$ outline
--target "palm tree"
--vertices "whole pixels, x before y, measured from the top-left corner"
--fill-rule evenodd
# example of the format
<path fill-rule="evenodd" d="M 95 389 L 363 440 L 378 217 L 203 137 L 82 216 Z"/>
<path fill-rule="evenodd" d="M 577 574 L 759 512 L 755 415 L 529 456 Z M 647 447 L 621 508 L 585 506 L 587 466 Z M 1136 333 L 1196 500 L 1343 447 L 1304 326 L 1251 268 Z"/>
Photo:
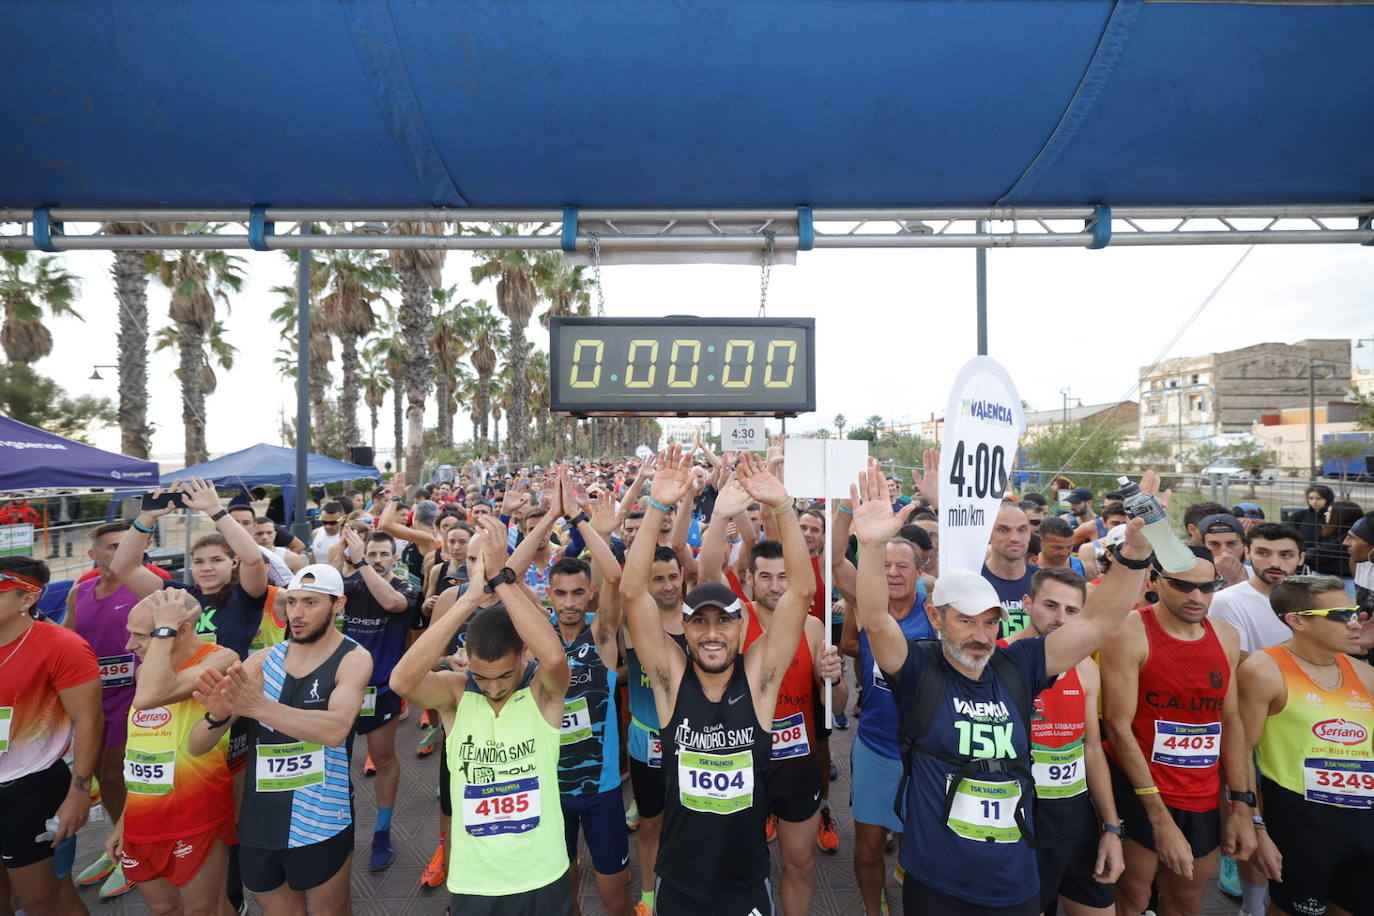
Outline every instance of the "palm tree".
<path fill-rule="evenodd" d="M 833 422 L 837 430 L 837 438 L 844 439 L 844 431 L 848 422 L 844 414 L 840 413 L 834 417 Z"/>
<path fill-rule="evenodd" d="M 342 383 L 339 405 L 343 451 L 359 442 L 357 411 L 359 396 L 358 361 L 358 342 L 377 325 L 372 303 L 381 298 L 383 290 L 395 288 L 396 278 L 382 254 L 376 251 L 334 250 L 322 252 L 325 256 L 314 268 L 322 275 L 321 285 L 326 290 L 320 301 L 325 327 L 339 339 Z"/>
<path fill-rule="evenodd" d="M 244 258 L 217 250 L 174 252 L 158 260 L 156 273 L 160 282 L 171 291 L 169 314 L 175 327 L 180 357 L 178 373 L 182 395 L 185 459 L 188 466 L 208 460 L 205 438 L 206 427 L 204 378 L 202 370 L 208 363 L 204 348 L 214 326 L 217 301 L 228 307 L 230 293 L 241 291 L 243 280 L 241 269 Z"/>
<path fill-rule="evenodd" d="M 527 353 L 525 332 L 540 296 L 534 277 L 549 270 L 525 251 L 503 251 L 493 253 L 483 262 L 470 270 L 474 284 L 496 277 L 497 306 L 509 321 L 509 374 L 512 398 L 508 427 L 509 451 L 515 460 L 520 461 L 528 457 L 527 414 L 529 387 L 526 372 Z M 512 231 L 518 231 L 518 227 L 507 227 Z"/>
<path fill-rule="evenodd" d="M 479 451 L 486 452 L 488 448 L 488 418 L 491 413 L 492 402 L 491 397 L 493 375 L 497 364 L 497 353 L 505 346 L 505 338 L 499 321 L 492 312 L 487 300 L 478 300 L 474 305 L 473 326 L 473 346 L 471 360 L 478 377 L 478 386 L 475 407 L 480 417 L 480 432 Z"/>
<path fill-rule="evenodd" d="M 872 433 L 872 441 L 877 442 L 880 436 L 883 421 L 880 415 L 872 415 L 864 421 L 864 428 L 869 429 Z"/>
<path fill-rule="evenodd" d="M 457 407 L 455 399 L 460 373 L 467 370 L 458 362 L 472 347 L 473 310 L 467 299 L 457 299 L 456 286 L 434 291 L 437 311 L 433 319 L 433 328 L 429 341 L 435 359 L 436 387 L 438 406 L 437 435 L 442 448 L 452 447 L 454 439 L 453 422 Z"/>
<path fill-rule="evenodd" d="M 3 306 L 4 325 L 0 330 L 0 346 L 10 361 L 29 365 L 52 353 L 53 339 L 51 332 L 43 323 L 45 307 L 50 317 L 69 316 L 81 318 L 72 306 L 79 287 L 79 279 L 62 268 L 56 255 L 41 256 L 30 262 L 29 252 L 20 250 L 4 250 L 0 273 L 0 302 Z"/>
<path fill-rule="evenodd" d="M 206 343 L 209 353 L 202 352 L 203 361 L 198 371 L 201 389 L 205 395 L 213 394 L 217 388 L 217 379 L 212 362 L 227 371 L 232 369 L 238 348 L 228 342 L 225 336 L 225 329 L 222 321 L 216 320 L 206 336 Z M 180 346 L 180 329 L 175 325 L 168 325 L 159 330 L 154 337 L 154 350 L 159 351 Z M 174 373 L 179 379 L 181 370 L 177 369 Z"/>
<path fill-rule="evenodd" d="M 328 453 L 330 448 L 326 440 L 327 431 L 332 425 L 328 402 L 328 392 L 331 380 L 329 365 L 334 358 L 333 342 L 324 324 L 320 309 L 312 304 L 310 312 L 308 391 L 311 420 L 311 450 L 320 453 Z M 284 346 L 280 348 L 275 359 L 280 374 L 285 378 L 296 379 L 298 346 L 297 323 L 298 316 L 297 290 L 290 286 L 276 286 L 271 290 L 283 296 L 283 301 L 271 314 L 271 319 L 282 326 Z"/>
<path fill-rule="evenodd" d="M 424 406 L 432 369 L 432 361 L 427 344 L 431 329 L 432 290 L 440 286 L 445 253 L 443 249 L 394 249 L 388 252 L 389 262 L 399 276 L 402 300 L 400 314 L 403 345 L 408 355 L 403 367 L 406 397 L 406 436 L 407 448 L 404 468 L 417 479 L 421 467 Z M 442 229 L 440 223 L 397 223 L 395 232 L 402 235 L 423 234 L 439 234 Z"/>
<path fill-rule="evenodd" d="M 376 451 L 376 431 L 379 424 L 379 411 L 385 402 L 386 392 L 392 387 L 391 376 L 387 373 L 384 362 L 374 354 L 369 355 L 365 346 L 364 359 L 359 375 L 359 382 L 361 386 L 363 399 L 369 409 L 370 419 L 370 445 Z"/>
<path fill-rule="evenodd" d="M 528 353 L 527 362 L 528 394 L 530 407 L 534 412 L 536 448 L 540 448 L 548 446 L 549 391 L 550 371 L 548 354 L 535 348 L 530 342 L 527 346 Z M 561 442 L 556 450 L 562 452 Z"/>
<path fill-rule="evenodd" d="M 584 276 L 585 267 L 580 266 L 574 267 L 568 264 L 561 252 L 543 252 L 536 256 L 536 281 L 550 307 L 538 316 L 540 324 L 547 329 L 551 318 L 561 316 L 589 316 L 591 311 L 590 287 Z M 551 418 L 556 460 L 566 457 L 568 417 L 554 414 Z"/>
<path fill-rule="evenodd" d="M 148 397 L 148 346 L 149 332 L 147 294 L 150 263 L 156 263 L 156 257 L 149 251 L 120 249 L 114 251 L 110 272 L 120 310 L 119 328 L 117 333 L 119 388 L 118 414 L 121 431 L 121 452 L 131 456 L 146 459 L 150 453 L 152 428 L 147 421 Z M 105 225 L 104 233 L 114 235 L 141 235 L 154 233 L 178 233 L 182 230 L 175 224 L 113 223 Z"/>
<path fill-rule="evenodd" d="M 388 306 L 385 317 L 378 327 L 375 336 L 366 343 L 363 351 L 366 359 L 380 363 L 386 375 L 392 392 L 393 408 L 393 462 L 398 468 L 404 452 L 404 437 L 403 404 L 405 396 L 405 376 L 406 352 L 401 336 L 399 321 L 395 309 Z"/>

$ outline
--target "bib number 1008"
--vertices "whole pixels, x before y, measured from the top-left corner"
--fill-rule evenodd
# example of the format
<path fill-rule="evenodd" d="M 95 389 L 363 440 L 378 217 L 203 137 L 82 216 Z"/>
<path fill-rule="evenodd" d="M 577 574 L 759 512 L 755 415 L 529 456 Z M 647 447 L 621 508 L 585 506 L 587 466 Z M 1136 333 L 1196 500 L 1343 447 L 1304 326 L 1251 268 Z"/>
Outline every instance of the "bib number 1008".
<path fill-rule="evenodd" d="M 1006 492 L 1008 480 L 1004 450 L 1002 446 L 990 446 L 986 443 L 979 443 L 971 453 L 967 450 L 962 439 L 956 445 L 953 459 L 950 466 L 949 483 L 955 487 L 957 497 L 973 496 L 979 498 L 990 496 L 1000 499 Z"/>

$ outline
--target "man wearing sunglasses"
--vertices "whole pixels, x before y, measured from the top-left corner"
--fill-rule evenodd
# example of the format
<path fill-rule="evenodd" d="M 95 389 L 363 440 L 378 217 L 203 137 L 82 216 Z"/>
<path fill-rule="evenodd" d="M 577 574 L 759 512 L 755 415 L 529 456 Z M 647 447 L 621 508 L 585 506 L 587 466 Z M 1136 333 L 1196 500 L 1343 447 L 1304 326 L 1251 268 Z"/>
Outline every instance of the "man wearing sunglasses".
<path fill-rule="evenodd" d="M 342 506 L 338 502 L 330 501 L 321 506 L 320 527 L 315 530 L 311 542 L 311 552 L 312 562 L 319 564 L 328 564 L 330 549 L 340 540 L 342 533 L 341 525 L 344 517 Z"/>
<path fill-rule="evenodd" d="M 1270 606 L 1291 631 L 1290 640 L 1249 655 L 1238 672 L 1241 711 L 1250 749 L 1255 749 L 1262 776 L 1259 788 L 1263 812 L 1254 816 L 1259 838 L 1254 860 L 1269 880 L 1271 910 L 1291 914 L 1326 914 L 1329 906 L 1350 913 L 1369 913 L 1368 875 L 1374 867 L 1374 750 L 1369 737 L 1374 733 L 1374 668 L 1348 658 L 1369 648 L 1361 642 L 1364 615 L 1351 604 L 1340 577 L 1290 576 L 1270 588 Z"/>
<path fill-rule="evenodd" d="M 1240 657 L 1239 637 L 1232 625 L 1206 617 L 1213 594 L 1221 585 L 1210 551 L 1193 546 L 1197 561 L 1186 573 L 1166 574 L 1155 561 L 1149 580 L 1156 599 L 1151 606 L 1131 613 L 1117 638 L 1106 645 L 1101 656 L 1102 692 L 1114 791 L 1118 809 L 1125 822 L 1125 871 L 1115 886 L 1119 912 L 1141 913 L 1148 905 L 1152 881 L 1160 888 L 1160 912 L 1200 914 L 1204 892 L 1217 866 L 1218 849 L 1243 861 L 1254 848 L 1252 772 L 1237 704 L 1234 673 Z M 1223 774 L 1232 807 L 1223 820 L 1220 804 Z"/>

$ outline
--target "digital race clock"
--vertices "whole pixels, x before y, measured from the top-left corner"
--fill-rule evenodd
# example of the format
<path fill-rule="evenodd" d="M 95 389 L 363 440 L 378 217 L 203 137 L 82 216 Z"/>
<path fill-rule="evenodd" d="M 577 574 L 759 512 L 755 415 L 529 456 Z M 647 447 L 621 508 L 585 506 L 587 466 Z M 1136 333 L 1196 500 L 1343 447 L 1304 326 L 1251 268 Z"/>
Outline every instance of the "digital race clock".
<path fill-rule="evenodd" d="M 573 415 L 705 416 L 744 415 L 791 416 L 815 410 L 814 318 L 714 318 L 678 317 L 634 319 L 555 317 L 550 320 L 551 411 Z"/>

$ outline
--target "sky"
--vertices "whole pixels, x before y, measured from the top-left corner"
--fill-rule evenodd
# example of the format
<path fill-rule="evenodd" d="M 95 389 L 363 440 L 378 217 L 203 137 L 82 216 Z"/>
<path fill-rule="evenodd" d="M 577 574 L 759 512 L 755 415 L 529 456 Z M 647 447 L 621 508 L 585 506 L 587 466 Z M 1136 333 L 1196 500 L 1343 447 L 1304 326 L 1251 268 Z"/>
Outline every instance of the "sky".
<path fill-rule="evenodd" d="M 1031 409 L 1059 409 L 1064 388 L 1087 405 L 1134 397 L 1139 370 L 1161 357 L 1189 356 L 1265 342 L 1292 342 L 1306 338 L 1374 337 L 1374 252 L 1354 245 L 1257 245 L 1200 316 L 1171 348 L 1168 342 L 1245 252 L 1245 246 L 1143 247 L 1112 249 L 994 249 L 988 253 L 989 354 L 1004 364 Z M 799 253 L 796 265 L 777 265 L 772 271 L 766 314 L 772 317 L 810 316 L 816 318 L 818 411 L 789 422 L 789 432 L 831 427 L 838 412 L 853 424 L 875 414 L 900 424 L 942 414 L 955 372 L 976 351 L 974 250 L 879 250 L 821 250 Z M 207 403 L 208 445 L 212 457 L 262 441 L 280 445 L 280 417 L 294 418 L 294 383 L 279 376 L 272 361 L 281 337 L 267 317 L 278 301 L 270 287 L 293 282 L 294 270 L 280 251 L 243 253 L 248 282 L 222 319 L 238 352 L 233 370 L 219 370 L 219 387 Z M 754 316 L 758 312 L 760 271 L 754 266 L 692 265 L 603 267 L 603 289 L 607 316 Z M 74 252 L 63 255 L 67 268 L 83 279 L 76 308 L 85 320 L 54 320 L 55 351 L 36 367 L 70 392 L 117 398 L 116 369 L 101 369 L 104 381 L 89 380 L 94 364 L 116 363 L 117 308 L 108 252 Z M 150 418 L 155 425 L 153 455 L 174 469 L 183 451 L 176 355 L 170 350 L 150 355 Z M 491 284 L 474 288 L 469 279 L 470 254 L 449 254 L 443 279 L 469 298 L 496 299 Z M 148 289 L 151 330 L 167 325 L 167 291 L 152 283 Z M 92 433 L 95 444 L 118 451 L 117 426 Z M 1356 367 L 1374 366 L 1374 345 L 1353 352 Z M 532 321 L 528 337 L 546 351 L 547 333 Z M 390 444 L 389 414 L 383 414 L 378 446 Z M 366 407 L 358 418 L 366 437 Z"/>

